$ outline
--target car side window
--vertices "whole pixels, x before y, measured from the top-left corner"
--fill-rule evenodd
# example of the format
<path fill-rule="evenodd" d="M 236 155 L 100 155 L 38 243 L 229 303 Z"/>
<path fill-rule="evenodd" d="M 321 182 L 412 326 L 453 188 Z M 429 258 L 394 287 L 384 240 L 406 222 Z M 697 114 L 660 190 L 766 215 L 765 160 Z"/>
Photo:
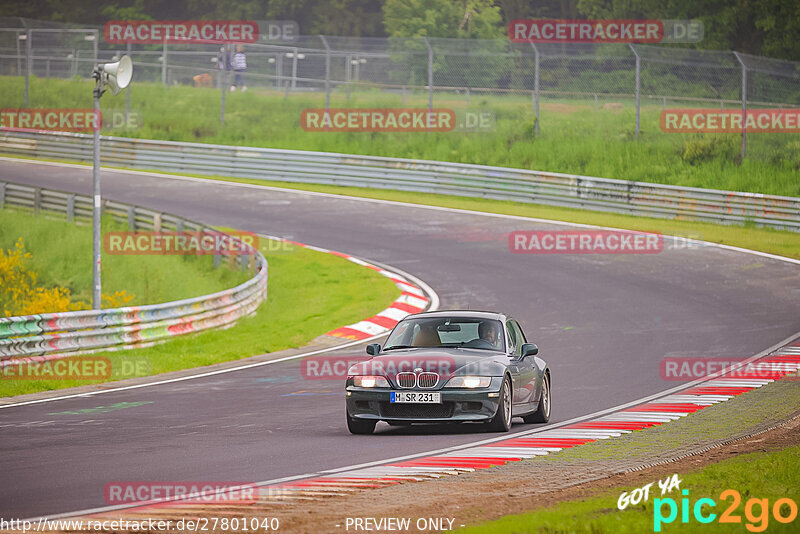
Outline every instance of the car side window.
<path fill-rule="evenodd" d="M 528 342 L 526 337 L 519 324 L 516 320 L 512 320 L 511 322 L 517 335 L 518 341 L 519 339 L 519 344 L 520 346 L 524 343 Z"/>
<path fill-rule="evenodd" d="M 510 320 L 506 325 L 508 333 L 508 347 L 509 353 L 515 354 L 519 354 L 519 350 L 518 350 L 520 346 L 517 338 L 517 334 Z"/>

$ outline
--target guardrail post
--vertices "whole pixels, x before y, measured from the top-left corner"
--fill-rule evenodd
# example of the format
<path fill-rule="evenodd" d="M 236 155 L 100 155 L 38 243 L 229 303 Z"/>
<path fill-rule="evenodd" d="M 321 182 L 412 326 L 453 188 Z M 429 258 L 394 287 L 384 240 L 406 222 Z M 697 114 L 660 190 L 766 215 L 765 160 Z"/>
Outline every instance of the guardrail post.
<path fill-rule="evenodd" d="M 184 229 L 184 223 L 183 219 L 178 219 L 176 223 L 176 230 L 178 234 L 183 233 Z"/>
<path fill-rule="evenodd" d="M 0 209 L 3 209 L 4 207 L 5 198 L 6 184 L 5 182 L 0 181 Z"/>
<path fill-rule="evenodd" d="M 66 214 L 67 218 L 67 222 L 73 222 L 74 216 L 75 194 L 71 194 L 67 197 Z"/>
<path fill-rule="evenodd" d="M 155 213 L 153 216 L 153 231 L 155 232 L 159 232 L 161 231 L 162 217 L 161 213 Z"/>
<path fill-rule="evenodd" d="M 127 210 L 128 226 L 128 230 L 131 232 L 136 232 L 136 228 L 135 207 L 130 205 Z"/>
<path fill-rule="evenodd" d="M 34 197 L 33 202 L 34 214 L 37 215 L 39 214 L 41 202 L 41 188 L 36 187 L 34 191 Z"/>
<path fill-rule="evenodd" d="M 401 107 L 405 107 L 406 103 L 406 85 L 403 85 L 401 91 Z"/>

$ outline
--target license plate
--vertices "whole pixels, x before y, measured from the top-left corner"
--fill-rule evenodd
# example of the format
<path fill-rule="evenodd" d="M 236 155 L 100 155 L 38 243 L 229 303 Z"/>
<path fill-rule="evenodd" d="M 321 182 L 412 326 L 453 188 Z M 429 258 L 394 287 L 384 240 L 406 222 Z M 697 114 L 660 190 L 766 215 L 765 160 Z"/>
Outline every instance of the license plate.
<path fill-rule="evenodd" d="M 391 403 L 430 403 L 441 404 L 441 392 L 391 392 Z"/>

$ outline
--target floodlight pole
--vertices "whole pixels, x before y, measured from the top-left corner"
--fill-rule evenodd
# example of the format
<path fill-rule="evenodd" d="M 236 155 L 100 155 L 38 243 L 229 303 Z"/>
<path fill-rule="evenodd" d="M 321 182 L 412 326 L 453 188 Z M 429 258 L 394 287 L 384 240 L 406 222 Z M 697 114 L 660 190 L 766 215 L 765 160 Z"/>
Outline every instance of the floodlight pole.
<path fill-rule="evenodd" d="M 96 67 L 93 73 L 96 79 L 96 86 L 93 91 L 95 120 L 93 150 L 93 267 L 93 309 L 98 310 L 102 309 L 101 294 L 101 253 L 100 244 L 101 222 L 101 202 L 100 179 L 99 173 L 100 161 L 100 98 L 103 92 L 102 73 L 101 67 Z"/>

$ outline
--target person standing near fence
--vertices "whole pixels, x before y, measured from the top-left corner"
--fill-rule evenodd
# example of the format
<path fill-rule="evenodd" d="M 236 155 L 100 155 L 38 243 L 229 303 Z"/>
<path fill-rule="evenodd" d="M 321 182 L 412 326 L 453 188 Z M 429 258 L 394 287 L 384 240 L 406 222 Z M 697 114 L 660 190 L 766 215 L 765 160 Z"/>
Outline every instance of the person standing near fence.
<path fill-rule="evenodd" d="M 247 88 L 244 82 L 243 75 L 247 68 L 246 60 L 246 56 L 244 52 L 243 45 L 240 44 L 236 46 L 236 51 L 233 57 L 232 65 L 235 75 L 234 85 L 231 86 L 231 91 L 235 91 L 237 87 L 241 85 L 241 90 L 244 92 Z"/>

